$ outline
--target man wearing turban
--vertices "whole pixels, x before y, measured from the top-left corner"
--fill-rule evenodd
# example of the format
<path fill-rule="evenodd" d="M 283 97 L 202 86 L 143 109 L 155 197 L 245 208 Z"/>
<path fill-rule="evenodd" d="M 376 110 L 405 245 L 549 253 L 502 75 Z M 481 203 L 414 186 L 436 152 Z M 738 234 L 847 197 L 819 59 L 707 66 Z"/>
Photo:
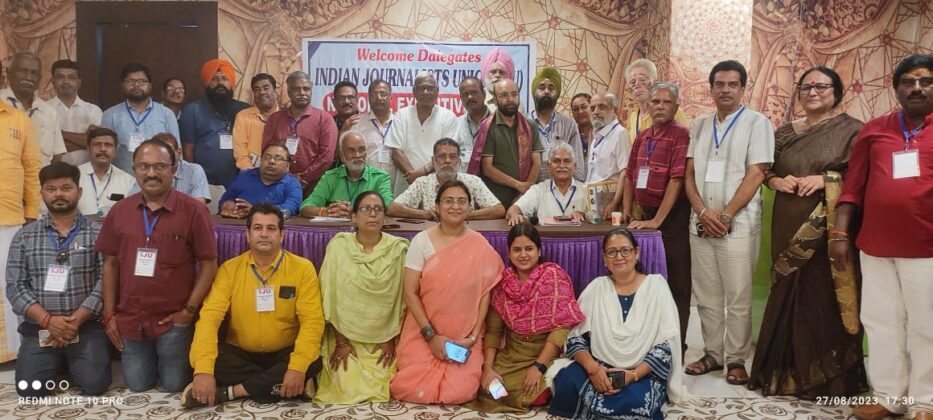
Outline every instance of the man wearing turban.
<path fill-rule="evenodd" d="M 496 112 L 496 107 L 495 97 L 493 94 L 493 87 L 495 83 L 503 79 L 510 79 L 514 80 L 515 70 L 513 59 L 508 53 L 499 48 L 493 48 L 484 56 L 480 63 L 481 69 L 481 76 L 487 89 L 487 93 L 485 102 L 489 108 L 491 112 Z"/>
<path fill-rule="evenodd" d="M 233 139 L 232 130 L 236 114 L 240 111 L 249 107 L 247 103 L 233 99 L 233 88 L 236 83 L 236 73 L 232 63 L 223 59 L 212 59 L 202 65 L 200 73 L 202 82 L 205 87 L 205 96 L 185 106 L 179 121 L 179 130 L 183 148 L 184 160 L 202 165 L 210 185 L 211 199 L 209 206 L 212 212 L 217 213 L 217 202 L 225 190 L 225 186 L 235 178 L 238 172 L 233 155 Z"/>
<path fill-rule="evenodd" d="M 573 148 L 574 162 L 579 162 L 574 171 L 573 177 L 580 182 L 584 181 L 586 176 L 585 159 L 583 152 L 581 137 L 576 123 L 572 118 L 555 111 L 556 104 L 561 94 L 562 83 L 558 70 L 552 67 L 545 67 L 540 69 L 534 78 L 531 85 L 535 108 L 530 115 L 534 122 L 544 149 L 543 156 L 549 156 L 551 148 L 560 143 L 567 143 Z M 538 181 L 544 181 L 550 176 L 548 171 L 541 171 Z"/>

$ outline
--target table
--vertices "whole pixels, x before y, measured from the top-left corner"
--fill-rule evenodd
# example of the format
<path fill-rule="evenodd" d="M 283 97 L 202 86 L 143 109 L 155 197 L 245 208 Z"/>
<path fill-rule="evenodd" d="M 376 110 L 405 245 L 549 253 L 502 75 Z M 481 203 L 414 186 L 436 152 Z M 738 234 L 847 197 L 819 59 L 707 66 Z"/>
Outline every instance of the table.
<path fill-rule="evenodd" d="M 596 225 L 585 224 L 577 227 L 538 227 L 542 241 L 542 255 L 549 261 L 557 263 L 567 271 L 573 282 L 575 290 L 578 295 L 592 279 L 608 273 L 602 261 L 602 241 L 604 234 L 614 227 L 608 224 Z M 339 232 L 351 231 L 352 227 L 349 223 L 312 223 L 307 219 L 297 218 L 286 221 L 284 249 L 311 260 L 319 271 L 326 247 L 330 239 Z M 214 230 L 218 248 L 218 264 L 247 251 L 245 220 L 221 218 L 214 216 Z M 660 232 L 656 230 L 632 230 L 641 250 L 641 261 L 647 274 L 667 274 L 665 252 Z M 508 251 L 507 238 L 509 227 L 505 220 L 469 221 L 467 226 L 483 235 L 508 265 Z M 418 224 L 402 222 L 394 218 L 386 218 L 386 233 L 410 239 L 419 232 L 437 224 L 429 221 Z"/>

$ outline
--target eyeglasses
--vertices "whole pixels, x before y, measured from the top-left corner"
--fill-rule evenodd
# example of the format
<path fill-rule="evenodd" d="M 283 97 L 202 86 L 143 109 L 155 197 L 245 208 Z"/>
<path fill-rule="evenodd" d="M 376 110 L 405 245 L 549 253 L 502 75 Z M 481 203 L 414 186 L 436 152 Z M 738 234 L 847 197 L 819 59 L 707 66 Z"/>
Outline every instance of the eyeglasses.
<path fill-rule="evenodd" d="M 137 172 L 144 173 L 150 171 L 148 170 L 153 169 L 157 172 L 164 172 L 172 168 L 172 165 L 167 163 L 157 163 L 153 164 L 143 163 L 136 163 L 131 167 Z"/>
<path fill-rule="evenodd" d="M 264 161 L 270 161 L 275 164 L 279 164 L 284 163 L 289 161 L 289 159 L 284 157 L 279 156 L 275 156 L 266 154 L 261 156 L 261 160 Z"/>
<path fill-rule="evenodd" d="M 166 89 L 167 91 L 184 92 L 186 91 L 186 88 L 181 86 L 167 86 Z"/>
<path fill-rule="evenodd" d="M 832 84 L 818 83 L 817 84 L 803 85 L 798 86 L 798 90 L 801 95 L 808 95 L 813 89 L 818 94 L 822 94 L 834 86 Z"/>
<path fill-rule="evenodd" d="M 451 153 L 447 154 L 439 153 L 435 155 L 434 156 L 435 159 L 440 161 L 449 160 L 454 160 L 459 158 L 459 154 L 457 153 Z"/>
<path fill-rule="evenodd" d="M 908 88 L 913 87 L 919 82 L 921 88 L 929 88 L 933 83 L 933 77 L 926 77 L 915 78 L 911 77 L 901 77 L 899 84 L 900 87 Z"/>
<path fill-rule="evenodd" d="M 521 97 L 517 91 L 515 92 L 510 92 L 506 93 L 498 94 L 495 95 L 497 99 L 510 99 L 514 98 L 516 99 Z"/>
<path fill-rule="evenodd" d="M 621 248 L 611 248 L 605 251 L 604 250 L 604 255 L 610 259 L 614 259 L 621 255 L 623 257 L 627 258 L 632 256 L 635 252 L 635 248 L 627 247 Z"/>
<path fill-rule="evenodd" d="M 358 209 L 357 213 L 362 213 L 366 214 L 377 215 L 383 214 L 385 208 L 380 205 L 361 205 Z"/>
<path fill-rule="evenodd" d="M 124 84 L 131 86 L 141 86 L 145 85 L 149 83 L 149 79 L 125 79 L 123 80 Z"/>
<path fill-rule="evenodd" d="M 452 197 L 446 197 L 441 200 L 442 204 L 447 207 L 451 207 L 455 205 L 455 204 L 461 207 L 468 205 L 469 201 L 467 198 L 463 197 L 456 198 Z"/>
<path fill-rule="evenodd" d="M 369 95 L 372 96 L 382 98 L 387 98 L 391 95 L 390 94 L 389 92 L 373 92 L 373 93 Z"/>

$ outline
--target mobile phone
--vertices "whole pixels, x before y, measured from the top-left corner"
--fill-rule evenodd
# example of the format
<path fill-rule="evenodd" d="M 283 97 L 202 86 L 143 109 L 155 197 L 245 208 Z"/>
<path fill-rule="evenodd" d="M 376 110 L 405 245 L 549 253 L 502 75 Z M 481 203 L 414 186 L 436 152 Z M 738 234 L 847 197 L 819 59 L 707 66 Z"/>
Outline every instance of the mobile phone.
<path fill-rule="evenodd" d="M 606 373 L 610 380 L 612 388 L 616 390 L 624 388 L 625 384 L 625 371 L 610 371 Z"/>
<path fill-rule="evenodd" d="M 40 347 L 50 347 L 51 345 L 49 342 L 51 335 L 49 331 L 44 329 L 38 331 L 38 339 Z M 69 344 L 79 343 L 79 337 L 77 334 L 74 339 L 69 342 Z"/>
<path fill-rule="evenodd" d="M 424 220 L 416 219 L 399 218 L 397 221 L 405 223 L 416 224 L 422 224 L 425 222 Z"/>
<path fill-rule="evenodd" d="M 448 358 L 453 361 L 461 364 L 466 363 L 471 351 L 467 348 L 451 341 L 445 341 L 445 351 Z"/>
<path fill-rule="evenodd" d="M 488 388 L 489 393 L 494 400 L 498 400 L 499 399 L 509 395 L 507 391 L 504 386 L 499 379 L 494 379 L 490 384 Z"/>
<path fill-rule="evenodd" d="M 563 222 L 572 221 L 572 217 L 570 216 L 566 216 L 560 215 L 562 216 L 555 216 L 554 219 L 555 221 L 559 221 Z"/>

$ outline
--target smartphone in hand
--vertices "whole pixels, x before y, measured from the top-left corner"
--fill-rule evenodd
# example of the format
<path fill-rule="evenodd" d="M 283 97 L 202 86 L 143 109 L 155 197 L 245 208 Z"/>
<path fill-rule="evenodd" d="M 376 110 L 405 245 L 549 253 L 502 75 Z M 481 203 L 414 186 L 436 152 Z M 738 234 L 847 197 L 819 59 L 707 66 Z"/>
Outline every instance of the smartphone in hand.
<path fill-rule="evenodd" d="M 611 383 L 612 389 L 619 390 L 625 387 L 625 371 L 608 371 L 607 375 Z"/>
<path fill-rule="evenodd" d="M 448 358 L 453 361 L 461 364 L 466 363 L 471 351 L 467 348 L 455 343 L 451 341 L 447 341 L 445 344 L 445 351 Z"/>

